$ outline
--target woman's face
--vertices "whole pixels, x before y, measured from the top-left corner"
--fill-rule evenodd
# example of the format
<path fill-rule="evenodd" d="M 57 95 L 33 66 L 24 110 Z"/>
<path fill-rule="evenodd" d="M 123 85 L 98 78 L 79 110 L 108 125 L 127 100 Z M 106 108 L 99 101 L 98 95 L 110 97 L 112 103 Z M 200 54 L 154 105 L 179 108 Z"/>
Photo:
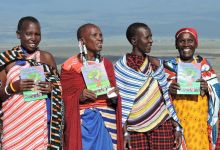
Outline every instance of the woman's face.
<path fill-rule="evenodd" d="M 21 46 L 26 49 L 28 53 L 32 53 L 35 52 L 41 40 L 41 36 L 40 25 L 37 23 L 36 23 L 29 21 L 25 21 L 22 26 L 20 31 L 17 31 L 17 38 L 20 39 Z"/>
<path fill-rule="evenodd" d="M 102 50 L 103 40 L 103 38 L 102 33 L 99 27 L 95 26 L 88 26 L 85 30 L 85 35 L 84 33 L 83 40 L 85 45 L 88 51 L 97 52 Z"/>
<path fill-rule="evenodd" d="M 197 45 L 196 40 L 192 34 L 185 32 L 184 32 L 179 35 L 179 36 L 176 40 L 176 48 L 178 49 L 181 60 L 187 62 L 191 62 L 193 59 L 194 54 L 195 50 L 197 47 Z"/>
<path fill-rule="evenodd" d="M 137 55 L 144 55 L 146 53 L 150 53 L 153 41 L 152 39 L 152 35 L 151 30 L 143 27 L 140 27 L 137 31 L 137 33 L 135 37 L 135 41 L 133 43 L 133 50 L 136 54 Z"/>

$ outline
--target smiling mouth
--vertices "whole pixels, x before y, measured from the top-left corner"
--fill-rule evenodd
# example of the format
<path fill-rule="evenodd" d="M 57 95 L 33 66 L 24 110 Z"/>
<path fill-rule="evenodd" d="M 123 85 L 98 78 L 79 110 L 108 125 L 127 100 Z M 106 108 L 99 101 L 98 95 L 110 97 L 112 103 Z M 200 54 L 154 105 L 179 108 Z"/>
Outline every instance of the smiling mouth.
<path fill-rule="evenodd" d="M 98 47 L 101 48 L 102 48 L 102 44 L 98 44 Z"/>
<path fill-rule="evenodd" d="M 29 44 L 30 47 L 36 47 L 36 44 Z"/>
<path fill-rule="evenodd" d="M 185 49 L 183 49 L 183 52 L 190 52 L 192 50 L 188 48 Z"/>

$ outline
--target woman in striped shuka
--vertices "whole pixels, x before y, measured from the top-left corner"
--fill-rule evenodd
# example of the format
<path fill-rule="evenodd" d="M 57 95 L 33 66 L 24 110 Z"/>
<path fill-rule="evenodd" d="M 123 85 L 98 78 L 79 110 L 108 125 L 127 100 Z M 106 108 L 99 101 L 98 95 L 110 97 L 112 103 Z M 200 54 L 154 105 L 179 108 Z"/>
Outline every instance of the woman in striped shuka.
<path fill-rule="evenodd" d="M 126 35 L 128 40 L 132 46 L 132 52 L 124 55 L 124 57 L 117 61 L 115 68 L 117 85 L 119 89 L 122 101 L 122 121 L 124 128 L 124 144 L 125 148 L 139 149 L 143 150 L 148 149 L 152 150 L 173 149 L 179 148 L 181 143 L 181 130 L 177 116 L 168 94 L 167 81 L 162 63 L 157 58 L 147 55 L 150 53 L 152 44 L 153 43 L 151 30 L 145 23 L 133 23 L 128 27 Z"/>
<path fill-rule="evenodd" d="M 3 149 L 45 149 L 49 148 L 62 149 L 63 114 L 64 106 L 61 97 L 61 88 L 59 79 L 59 75 L 57 71 L 56 64 L 53 57 L 50 53 L 40 50 L 39 50 L 38 46 L 41 40 L 40 24 L 36 18 L 29 16 L 20 19 L 17 30 L 17 37 L 20 41 L 21 45 L 15 47 L 11 50 L 8 50 L 0 54 L 0 79 L 2 82 L 0 89 L 0 97 L 2 104 L 2 109 L 3 115 L 2 119 L 3 123 L 2 144 Z M 32 79 L 21 79 L 20 75 L 22 70 L 33 66 L 43 66 L 42 73 L 45 74 L 45 81 L 36 82 Z M 24 100 L 23 91 L 32 91 L 32 88 L 37 86 L 39 93 L 44 93 L 49 98 L 39 99 L 28 101 Z"/>

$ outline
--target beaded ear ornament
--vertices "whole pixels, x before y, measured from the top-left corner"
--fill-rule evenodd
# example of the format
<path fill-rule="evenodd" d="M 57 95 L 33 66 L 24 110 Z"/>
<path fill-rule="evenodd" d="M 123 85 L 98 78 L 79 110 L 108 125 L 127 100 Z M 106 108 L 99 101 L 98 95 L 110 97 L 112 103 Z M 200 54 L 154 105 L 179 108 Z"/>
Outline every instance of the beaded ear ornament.
<path fill-rule="evenodd" d="M 84 44 L 83 46 L 81 41 L 79 41 L 78 46 L 80 50 L 80 58 L 81 58 L 84 65 L 87 63 L 87 50 Z"/>
<path fill-rule="evenodd" d="M 80 56 L 82 60 L 83 64 L 84 65 L 88 65 L 88 61 L 87 63 L 88 59 L 88 56 L 87 49 L 85 44 L 82 44 L 81 40 L 80 42 L 79 40 L 78 46 L 80 50 Z M 99 61 L 100 63 L 99 58 L 96 57 L 95 60 L 95 62 L 99 63 Z"/>

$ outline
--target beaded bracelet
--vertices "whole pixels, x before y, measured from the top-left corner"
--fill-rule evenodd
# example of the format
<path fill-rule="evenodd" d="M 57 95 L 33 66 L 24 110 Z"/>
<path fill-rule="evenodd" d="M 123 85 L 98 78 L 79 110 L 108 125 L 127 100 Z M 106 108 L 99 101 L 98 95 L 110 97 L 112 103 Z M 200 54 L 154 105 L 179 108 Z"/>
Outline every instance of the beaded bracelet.
<path fill-rule="evenodd" d="M 125 137 L 129 136 L 129 132 L 127 131 L 125 132 L 124 133 L 124 137 Z"/>
<path fill-rule="evenodd" d="M 8 87 L 8 85 L 5 86 L 5 91 L 6 95 L 10 96 L 11 94 L 7 91 Z"/>
<path fill-rule="evenodd" d="M 178 132 L 181 132 L 182 134 L 183 130 L 178 126 L 174 129 Z"/>
<path fill-rule="evenodd" d="M 12 82 L 9 83 L 11 84 L 9 84 L 12 91 L 15 93 L 16 91 L 12 84 Z"/>

